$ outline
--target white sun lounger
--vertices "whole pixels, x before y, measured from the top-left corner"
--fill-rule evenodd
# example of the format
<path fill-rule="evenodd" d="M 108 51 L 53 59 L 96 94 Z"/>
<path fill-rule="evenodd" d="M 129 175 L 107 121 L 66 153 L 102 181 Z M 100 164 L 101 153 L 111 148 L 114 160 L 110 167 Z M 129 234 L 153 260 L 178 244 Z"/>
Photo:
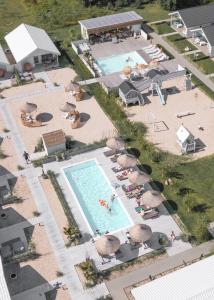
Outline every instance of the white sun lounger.
<path fill-rule="evenodd" d="M 151 58 L 155 58 L 157 56 L 161 53 L 161 50 L 159 48 L 157 52 L 153 54 L 149 54 L 149 55 Z"/>
<path fill-rule="evenodd" d="M 141 48 L 144 50 L 148 50 L 154 47 L 154 45 L 150 45 L 146 47 Z"/>
<path fill-rule="evenodd" d="M 159 48 L 156 47 L 153 49 L 145 52 L 148 54 L 155 54 L 158 50 Z"/>
<path fill-rule="evenodd" d="M 147 53 L 152 52 L 156 50 L 158 48 L 155 46 L 150 47 L 152 48 L 146 49 L 142 49 Z"/>

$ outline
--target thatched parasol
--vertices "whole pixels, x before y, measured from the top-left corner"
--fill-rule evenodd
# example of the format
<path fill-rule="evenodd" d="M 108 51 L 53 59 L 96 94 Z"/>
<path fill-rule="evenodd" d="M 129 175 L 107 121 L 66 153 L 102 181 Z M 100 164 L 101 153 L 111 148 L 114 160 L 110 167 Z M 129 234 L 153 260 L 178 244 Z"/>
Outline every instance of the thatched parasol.
<path fill-rule="evenodd" d="M 128 176 L 128 178 L 130 182 L 135 184 L 138 185 L 142 185 L 150 181 L 150 177 L 145 173 L 143 172 L 135 171 L 131 173 Z"/>
<path fill-rule="evenodd" d="M 123 70 L 123 74 L 127 76 L 129 76 L 132 72 L 132 68 L 129 66 L 125 66 Z"/>
<path fill-rule="evenodd" d="M 28 63 L 25 63 L 23 67 L 24 71 L 28 72 L 32 71 L 33 67 L 32 64 L 27 62 Z"/>
<path fill-rule="evenodd" d="M 81 88 L 79 84 L 71 81 L 65 88 L 65 91 L 68 92 L 72 91 L 79 92 L 81 91 Z"/>
<path fill-rule="evenodd" d="M 97 250 L 100 255 L 105 256 L 115 253 L 120 247 L 120 242 L 118 238 L 113 235 L 103 235 L 105 236 L 101 237 L 95 241 L 95 246 Z"/>
<path fill-rule="evenodd" d="M 124 168 L 128 168 L 135 167 L 137 163 L 137 161 L 136 157 L 135 157 L 131 155 L 124 154 L 120 156 L 117 159 L 118 164 L 122 167 Z"/>
<path fill-rule="evenodd" d="M 159 192 L 152 190 L 148 190 L 150 191 L 145 192 L 141 198 L 140 204 L 143 205 L 153 208 L 158 206 L 162 203 L 163 199 L 163 198 Z"/>
<path fill-rule="evenodd" d="M 152 232 L 151 228 L 147 225 L 143 224 L 137 224 L 135 225 L 129 229 L 129 233 L 132 240 L 133 241 L 137 243 L 145 242 L 149 240 L 152 236 Z"/>
<path fill-rule="evenodd" d="M 73 104 L 69 102 L 67 102 L 61 106 L 60 109 L 62 112 L 68 112 L 66 113 L 74 112 L 76 108 L 76 105 Z"/>
<path fill-rule="evenodd" d="M 119 150 L 124 148 L 125 144 L 122 138 L 118 137 L 111 137 L 113 138 L 109 138 L 106 143 L 106 146 L 111 149 L 115 150 Z"/>
<path fill-rule="evenodd" d="M 140 70 L 146 69 L 148 66 L 148 65 L 141 63 L 142 64 L 137 64 L 137 69 Z"/>
<path fill-rule="evenodd" d="M 33 103 L 31 103 L 27 102 L 23 104 L 20 109 L 22 113 L 24 113 L 29 114 L 33 112 L 37 109 L 37 105 Z"/>

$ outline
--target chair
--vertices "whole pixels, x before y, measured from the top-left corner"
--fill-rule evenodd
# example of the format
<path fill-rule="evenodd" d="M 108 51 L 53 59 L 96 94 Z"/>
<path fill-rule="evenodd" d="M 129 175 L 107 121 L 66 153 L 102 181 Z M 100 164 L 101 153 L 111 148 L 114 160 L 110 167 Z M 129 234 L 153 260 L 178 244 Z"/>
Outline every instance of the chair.
<path fill-rule="evenodd" d="M 22 124 L 26 127 L 38 127 L 42 126 L 42 122 L 34 120 L 35 119 L 27 119 L 27 115 L 24 113 L 21 114 L 21 118 Z"/>
<path fill-rule="evenodd" d="M 80 127 L 81 122 L 80 119 L 80 115 L 78 111 L 76 111 L 75 114 L 75 118 L 73 122 L 71 124 L 72 129 L 76 129 L 76 128 Z"/>
<path fill-rule="evenodd" d="M 106 157 L 109 157 L 114 155 L 115 153 L 116 155 L 116 150 L 112 149 L 110 150 L 108 150 L 103 153 Z"/>

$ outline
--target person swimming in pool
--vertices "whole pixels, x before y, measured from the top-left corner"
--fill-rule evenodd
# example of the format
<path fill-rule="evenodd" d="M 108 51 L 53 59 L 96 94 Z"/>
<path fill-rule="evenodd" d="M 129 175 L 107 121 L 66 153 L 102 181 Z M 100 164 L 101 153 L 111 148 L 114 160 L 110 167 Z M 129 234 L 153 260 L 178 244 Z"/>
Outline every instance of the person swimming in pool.
<path fill-rule="evenodd" d="M 117 195 L 113 194 L 111 196 L 111 202 L 113 202 L 115 200 L 116 196 Z"/>

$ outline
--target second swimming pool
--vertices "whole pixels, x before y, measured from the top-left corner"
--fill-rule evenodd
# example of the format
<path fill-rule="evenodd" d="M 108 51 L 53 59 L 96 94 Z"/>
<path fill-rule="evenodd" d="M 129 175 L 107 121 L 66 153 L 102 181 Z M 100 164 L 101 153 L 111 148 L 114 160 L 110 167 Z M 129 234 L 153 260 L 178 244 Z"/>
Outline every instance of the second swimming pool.
<path fill-rule="evenodd" d="M 74 195 L 79 204 L 82 211 L 83 215 L 87 222 L 92 232 L 95 233 L 98 229 L 102 235 L 107 231 L 112 232 L 132 225 L 132 222 L 121 201 L 117 196 L 114 201 L 111 201 L 111 197 L 114 191 L 110 183 L 101 167 L 98 164 L 96 160 L 90 160 L 68 167 L 64 168 L 63 171 Z M 110 212 L 106 207 L 100 205 L 100 200 L 104 200 L 105 202 L 111 210 Z"/>
<path fill-rule="evenodd" d="M 137 63 L 138 64 L 147 64 L 141 55 L 139 54 L 135 51 L 131 52 L 130 52 L 118 55 L 111 56 L 103 58 L 97 59 L 97 64 L 105 76 L 106 75 L 111 74 L 117 72 L 122 72 L 125 66 L 135 67 Z"/>

